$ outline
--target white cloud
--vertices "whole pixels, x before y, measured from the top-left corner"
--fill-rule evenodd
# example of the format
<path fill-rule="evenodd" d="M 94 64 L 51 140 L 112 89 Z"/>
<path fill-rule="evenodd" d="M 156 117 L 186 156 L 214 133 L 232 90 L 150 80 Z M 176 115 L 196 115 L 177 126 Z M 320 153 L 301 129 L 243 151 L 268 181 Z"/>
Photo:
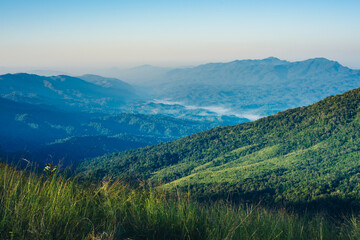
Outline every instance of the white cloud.
<path fill-rule="evenodd" d="M 214 113 L 219 116 L 235 116 L 239 118 L 245 118 L 251 120 L 249 121 L 254 121 L 262 117 L 261 115 L 256 114 L 252 111 L 244 112 L 238 112 L 231 109 L 220 106 L 205 106 L 187 105 L 181 102 L 177 101 L 173 101 L 166 99 L 163 100 L 155 99 L 152 102 L 160 104 L 171 105 L 179 105 L 184 107 L 189 110 L 205 110 Z"/>

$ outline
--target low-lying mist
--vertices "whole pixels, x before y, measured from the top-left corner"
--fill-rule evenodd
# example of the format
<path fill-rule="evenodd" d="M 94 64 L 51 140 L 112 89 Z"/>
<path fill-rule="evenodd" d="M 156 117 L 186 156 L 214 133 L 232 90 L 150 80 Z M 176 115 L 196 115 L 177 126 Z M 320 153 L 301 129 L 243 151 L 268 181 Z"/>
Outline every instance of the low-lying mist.
<path fill-rule="evenodd" d="M 249 121 L 254 121 L 262 117 L 261 115 L 255 113 L 255 111 L 238 112 L 226 107 L 220 106 L 206 106 L 188 105 L 182 102 L 178 101 L 174 101 L 167 99 L 154 99 L 152 102 L 159 104 L 172 105 L 179 105 L 184 107 L 189 110 L 205 110 L 209 112 L 211 112 L 219 116 L 235 116 L 239 118 L 245 118 L 251 120 Z"/>

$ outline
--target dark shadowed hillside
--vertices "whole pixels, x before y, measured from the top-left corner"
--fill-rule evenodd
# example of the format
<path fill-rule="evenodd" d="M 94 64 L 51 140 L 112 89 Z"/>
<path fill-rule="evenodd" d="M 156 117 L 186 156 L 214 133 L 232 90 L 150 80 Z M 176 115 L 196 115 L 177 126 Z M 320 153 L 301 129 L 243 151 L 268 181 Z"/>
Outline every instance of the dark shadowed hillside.
<path fill-rule="evenodd" d="M 6 151 L 21 151 L 30 152 L 31 158 L 38 162 L 49 161 L 56 163 L 61 159 L 64 163 L 77 162 L 86 157 L 92 157 L 133 148 L 141 147 L 167 141 L 172 140 L 210 128 L 212 123 L 201 123 L 192 121 L 176 119 L 158 115 L 149 116 L 145 115 L 128 113 L 110 114 L 93 113 L 66 111 L 53 106 L 16 102 L 8 99 L 0 98 L 0 123 L 2 127 L 0 129 L 0 148 Z M 23 153 L 27 156 L 29 153 Z"/>

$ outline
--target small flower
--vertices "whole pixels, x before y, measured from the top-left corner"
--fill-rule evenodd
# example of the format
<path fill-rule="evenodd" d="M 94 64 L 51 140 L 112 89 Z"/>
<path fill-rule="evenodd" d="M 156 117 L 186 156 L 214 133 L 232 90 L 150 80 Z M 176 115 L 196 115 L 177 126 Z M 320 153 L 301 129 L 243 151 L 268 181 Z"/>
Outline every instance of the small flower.
<path fill-rule="evenodd" d="M 47 173 L 48 177 L 52 177 L 55 172 L 56 172 L 57 168 L 58 167 L 52 164 L 48 163 L 47 162 L 45 169 L 44 167 L 44 172 Z"/>

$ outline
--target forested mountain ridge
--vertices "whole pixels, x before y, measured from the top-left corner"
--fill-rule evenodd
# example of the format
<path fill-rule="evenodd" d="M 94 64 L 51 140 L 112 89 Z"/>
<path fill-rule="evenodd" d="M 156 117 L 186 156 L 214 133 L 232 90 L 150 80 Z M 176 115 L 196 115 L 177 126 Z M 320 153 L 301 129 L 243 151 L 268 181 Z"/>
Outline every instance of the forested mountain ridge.
<path fill-rule="evenodd" d="M 88 82 L 101 86 L 105 88 L 110 88 L 117 89 L 121 91 L 122 89 L 122 91 L 126 90 L 130 92 L 134 92 L 135 91 L 133 87 L 129 84 L 116 78 L 108 78 L 97 75 L 89 74 L 87 74 L 77 77 Z"/>
<path fill-rule="evenodd" d="M 358 194 L 360 190 L 360 137 L 360 88 L 339 95 L 328 97 L 321 101 L 306 107 L 291 109 L 251 122 L 228 127 L 220 127 L 179 139 L 172 142 L 97 158 L 83 164 L 81 170 L 99 177 L 108 176 L 122 176 L 130 179 L 143 178 L 158 182 L 165 183 L 166 188 L 178 187 L 192 190 L 203 196 L 236 194 L 244 198 L 258 198 L 276 202 L 305 202 L 332 198 L 341 199 L 359 199 Z"/>
<path fill-rule="evenodd" d="M 188 68 L 177 69 L 170 71 L 163 77 L 161 82 L 154 86 L 154 96 L 158 99 L 166 99 L 176 102 L 180 102 L 184 105 L 199 106 L 220 106 L 237 115 L 249 113 L 265 116 L 287 109 L 308 105 L 316 102 L 328 96 L 342 93 L 360 87 L 360 71 L 348 68 L 335 61 L 324 58 L 315 58 L 302 61 L 291 62 L 272 57 L 267 59 L 249 60 L 239 60 L 222 63 L 210 63 Z"/>
<path fill-rule="evenodd" d="M 273 57 L 257 60 L 236 60 L 231 62 L 221 63 L 208 63 L 191 68 L 177 69 L 167 73 L 168 81 L 177 81 L 179 78 L 186 82 L 192 82 L 213 84 L 233 84 L 256 85 L 271 83 L 276 83 L 287 82 L 288 80 L 307 79 L 327 78 L 333 79 L 334 75 L 338 78 L 343 78 L 349 76 L 359 75 L 359 71 L 351 69 L 342 65 L 335 61 L 329 60 L 325 58 L 315 58 L 302 61 L 292 62 Z"/>
<path fill-rule="evenodd" d="M 117 109 L 135 96 L 134 91 L 128 85 L 124 84 L 121 87 L 120 80 L 117 89 L 103 87 L 103 86 L 94 84 L 79 78 L 63 75 L 47 77 L 33 74 L 20 73 L 16 74 L 10 74 L 0 75 L 0 97 L 18 102 L 34 104 L 45 104 L 55 106 L 58 108 L 76 111 L 109 111 Z"/>

